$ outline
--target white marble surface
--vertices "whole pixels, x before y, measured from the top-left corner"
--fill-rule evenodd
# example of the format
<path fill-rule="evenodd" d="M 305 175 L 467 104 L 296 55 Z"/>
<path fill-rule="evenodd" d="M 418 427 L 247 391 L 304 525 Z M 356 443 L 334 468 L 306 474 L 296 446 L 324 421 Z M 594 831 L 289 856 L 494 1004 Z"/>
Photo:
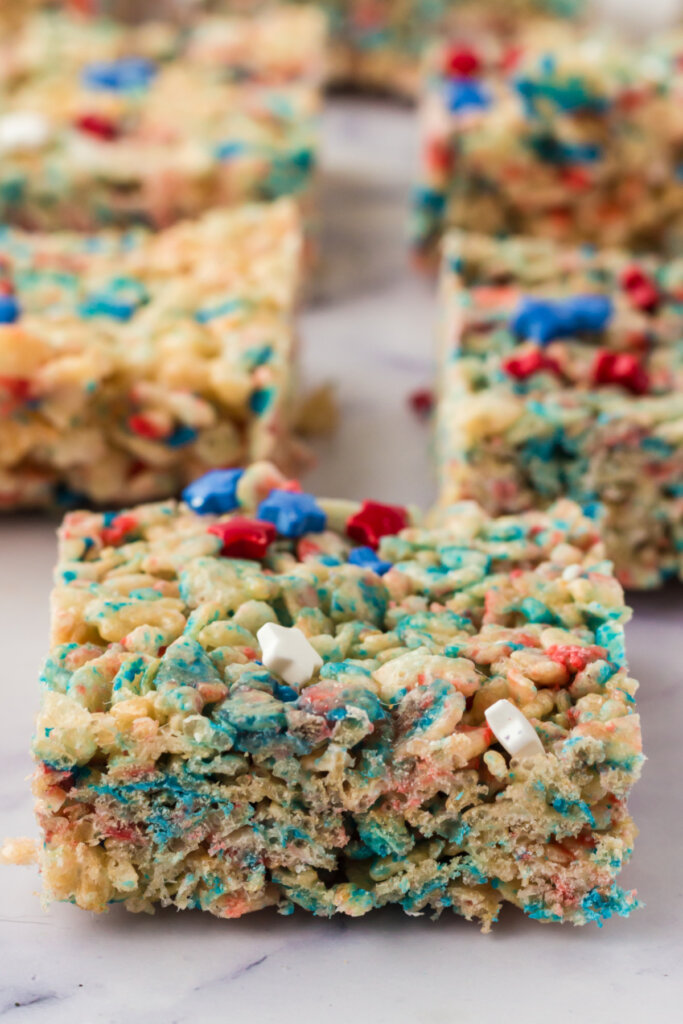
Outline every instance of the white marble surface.
<path fill-rule="evenodd" d="M 450 915 L 435 923 L 389 911 L 358 920 L 315 921 L 300 913 L 286 919 L 269 912 L 228 923 L 195 913 L 162 912 L 153 917 L 131 916 L 118 909 L 98 918 L 64 905 L 43 913 L 35 893 L 38 882 L 34 869 L 0 869 L 0 1018 L 18 1022 L 137 1024 L 291 1023 L 316 1019 L 328 1024 L 467 1024 L 471 1022 L 636 1024 L 647 1019 L 674 1020 L 683 995 L 683 887 L 679 868 L 683 843 L 683 805 L 678 784 L 683 768 L 683 589 L 675 587 L 663 594 L 635 598 L 636 616 L 628 635 L 633 673 L 642 680 L 641 703 L 649 761 L 632 805 L 643 832 L 623 882 L 638 888 L 647 906 L 631 918 L 581 930 L 543 926 L 510 911 L 490 937 Z M 411 113 L 390 108 L 337 103 L 327 112 L 324 199 L 327 261 L 320 288 L 321 300 L 304 318 L 304 361 L 308 382 L 337 379 L 343 418 L 338 436 L 318 446 L 320 460 L 308 483 L 321 493 L 428 503 L 433 493 L 428 454 L 429 431 L 406 407 L 407 393 L 430 382 L 432 298 L 429 286 L 410 275 L 403 243 L 405 208 L 415 140 Z M 2 647 L 0 694 L 0 836 L 34 833 L 26 778 L 31 768 L 27 752 L 36 700 L 36 678 L 47 630 L 47 590 L 54 553 L 53 524 L 36 519 L 0 523 L 0 616 Z"/>

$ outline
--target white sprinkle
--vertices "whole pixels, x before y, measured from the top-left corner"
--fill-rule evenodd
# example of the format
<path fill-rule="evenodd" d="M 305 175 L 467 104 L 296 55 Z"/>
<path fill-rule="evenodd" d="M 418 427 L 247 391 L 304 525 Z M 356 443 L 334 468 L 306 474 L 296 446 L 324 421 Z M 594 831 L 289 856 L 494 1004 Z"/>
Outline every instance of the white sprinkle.
<path fill-rule="evenodd" d="M 563 570 L 562 575 L 563 580 L 570 582 L 578 578 L 582 574 L 583 570 L 581 566 L 576 564 L 573 564 L 568 566 Z"/>
<path fill-rule="evenodd" d="M 44 147 L 50 139 L 51 133 L 50 124 L 44 116 L 36 112 L 18 111 L 7 114 L 0 118 L 0 152 L 7 153 L 38 150 Z"/>
<path fill-rule="evenodd" d="M 511 756 L 519 758 L 532 757 L 545 752 L 540 739 L 532 725 L 519 709 L 508 700 L 502 699 L 495 703 L 486 710 L 485 715 L 489 727 L 498 741 Z"/>
<path fill-rule="evenodd" d="M 280 676 L 287 685 L 298 687 L 309 681 L 323 663 L 322 659 L 301 630 L 296 627 L 287 627 L 274 623 L 266 623 L 257 631 L 257 638 L 261 647 L 263 663 L 267 669 Z"/>

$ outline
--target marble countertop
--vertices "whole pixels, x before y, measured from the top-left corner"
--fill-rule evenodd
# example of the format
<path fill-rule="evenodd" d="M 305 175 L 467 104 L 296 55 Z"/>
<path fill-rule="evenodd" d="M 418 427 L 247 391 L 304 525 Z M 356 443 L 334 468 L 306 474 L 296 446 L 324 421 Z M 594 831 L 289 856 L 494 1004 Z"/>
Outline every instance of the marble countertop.
<path fill-rule="evenodd" d="M 490 937 L 450 914 L 433 923 L 391 910 L 361 919 L 314 920 L 300 913 L 284 919 L 269 911 L 228 923 L 197 913 L 161 912 L 152 917 L 128 915 L 118 908 L 99 918 L 62 904 L 44 913 L 35 892 L 39 883 L 34 869 L 0 869 L 0 1018 L 18 1023 L 178 1024 L 252 1021 L 256 1024 L 288 1024 L 313 1019 L 329 1024 L 439 1024 L 506 1021 L 512 1024 L 569 1024 L 574 1021 L 633 1024 L 647 1018 L 670 1021 L 683 997 L 683 888 L 679 866 L 683 844 L 683 802 L 677 785 L 683 766 L 683 589 L 675 587 L 664 593 L 634 596 L 635 617 L 627 632 L 632 670 L 642 683 L 640 701 L 649 761 L 631 804 L 642 833 L 622 883 L 638 889 L 647 906 L 629 919 L 578 929 L 543 926 L 509 910 Z M 306 482 L 320 493 L 428 504 L 433 495 L 428 425 L 417 420 L 405 401 L 412 390 L 430 384 L 434 304 L 431 286 L 410 273 L 404 243 L 407 198 L 415 145 L 413 114 L 388 106 L 337 101 L 329 107 L 325 122 L 325 172 L 322 186 L 324 260 L 316 304 L 305 314 L 303 326 L 304 375 L 308 384 L 336 380 L 343 421 L 336 436 L 316 445 L 320 461 Z M 54 524 L 38 519 L 3 521 L 0 536 L 0 615 L 2 650 L 0 737 L 0 835 L 35 834 L 26 777 L 32 769 L 27 751 L 37 696 L 36 677 L 47 634 L 47 591 L 55 555 Z"/>

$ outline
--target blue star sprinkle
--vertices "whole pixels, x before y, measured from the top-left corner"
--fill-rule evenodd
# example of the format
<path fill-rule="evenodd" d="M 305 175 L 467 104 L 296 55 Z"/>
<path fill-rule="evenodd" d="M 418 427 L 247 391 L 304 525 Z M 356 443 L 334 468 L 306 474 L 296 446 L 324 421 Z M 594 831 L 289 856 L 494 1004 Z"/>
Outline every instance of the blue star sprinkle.
<path fill-rule="evenodd" d="M 537 299 L 527 297 L 522 299 L 510 322 L 510 329 L 520 337 L 545 345 L 556 338 L 567 337 L 586 331 L 596 332 L 605 329 L 614 311 L 611 301 L 607 296 L 587 294 L 572 297 L 565 300 L 555 300 Z"/>
<path fill-rule="evenodd" d="M 186 487 L 182 493 L 183 500 L 196 512 L 200 514 L 222 514 L 232 511 L 238 507 L 237 488 L 244 471 L 239 469 L 220 469 L 210 471 Z"/>
<path fill-rule="evenodd" d="M 305 493 L 298 493 L 275 489 L 259 506 L 257 513 L 259 519 L 273 523 L 281 536 L 289 538 L 298 538 L 307 533 L 322 532 L 326 526 L 326 515 L 312 495 Z"/>

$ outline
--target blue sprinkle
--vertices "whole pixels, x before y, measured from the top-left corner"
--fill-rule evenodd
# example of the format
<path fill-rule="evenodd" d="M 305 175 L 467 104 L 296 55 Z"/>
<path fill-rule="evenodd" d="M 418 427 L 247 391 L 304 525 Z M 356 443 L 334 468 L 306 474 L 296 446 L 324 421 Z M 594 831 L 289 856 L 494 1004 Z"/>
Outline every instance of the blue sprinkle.
<path fill-rule="evenodd" d="M 275 489 L 260 505 L 257 512 L 258 518 L 273 523 L 281 537 L 298 538 L 309 532 L 322 532 L 326 526 L 326 515 L 312 495 L 304 493 L 296 493 Z"/>
<path fill-rule="evenodd" d="M 237 488 L 244 471 L 240 469 L 217 469 L 207 473 L 186 487 L 182 493 L 182 499 L 196 512 L 200 514 L 223 514 L 234 510 L 239 504 L 237 497 Z"/>
<path fill-rule="evenodd" d="M 156 76 L 157 69 L 154 63 L 146 58 L 131 56 L 107 62 L 98 62 L 86 66 L 82 74 L 82 83 L 86 88 L 104 91 L 133 91 L 147 88 Z"/>
<path fill-rule="evenodd" d="M 585 331 L 599 331 L 605 328 L 613 314 L 613 305 L 608 296 L 588 294 L 575 296 L 565 300 L 535 299 L 527 296 L 522 299 L 510 322 L 510 328 L 517 335 L 544 345 L 556 338 L 569 336 Z"/>
<path fill-rule="evenodd" d="M 10 294 L 0 294 L 0 324 L 10 324 L 14 323 L 19 319 L 20 313 L 20 306 L 15 296 Z"/>
<path fill-rule="evenodd" d="M 186 425 L 179 425 L 170 436 L 165 439 L 165 443 L 168 447 L 175 448 L 179 448 L 191 443 L 196 439 L 198 434 L 197 430 Z"/>
<path fill-rule="evenodd" d="M 349 553 L 348 560 L 350 564 L 356 565 L 370 570 L 381 576 L 388 572 L 394 565 L 390 562 L 380 559 L 375 551 L 371 547 L 363 546 L 354 549 Z"/>
<path fill-rule="evenodd" d="M 491 104 L 491 97 L 478 81 L 468 78 L 457 78 L 449 84 L 448 104 L 451 111 L 458 113 L 469 110 L 480 110 L 487 109 Z"/>

